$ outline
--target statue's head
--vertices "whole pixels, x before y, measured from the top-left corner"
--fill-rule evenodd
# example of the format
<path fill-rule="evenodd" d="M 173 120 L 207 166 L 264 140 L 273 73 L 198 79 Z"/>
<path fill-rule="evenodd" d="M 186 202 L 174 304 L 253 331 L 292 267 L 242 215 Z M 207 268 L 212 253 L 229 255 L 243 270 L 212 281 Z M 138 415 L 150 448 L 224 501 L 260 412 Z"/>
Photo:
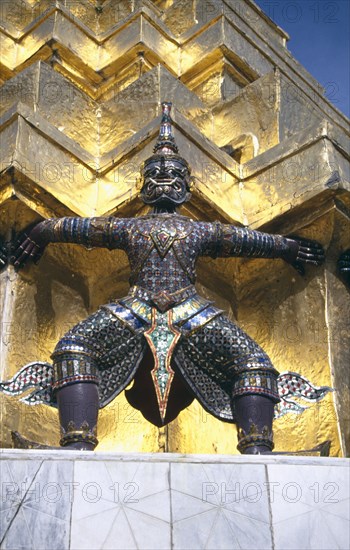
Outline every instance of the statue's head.
<path fill-rule="evenodd" d="M 172 210 L 187 201 L 191 197 L 190 188 L 191 178 L 189 164 L 178 153 L 178 149 L 173 135 L 170 115 L 171 103 L 162 103 L 162 117 L 159 135 L 154 150 L 154 154 L 143 163 L 141 170 L 141 180 L 142 186 L 140 196 L 142 200 L 145 204 L 150 205 L 168 210 Z"/>

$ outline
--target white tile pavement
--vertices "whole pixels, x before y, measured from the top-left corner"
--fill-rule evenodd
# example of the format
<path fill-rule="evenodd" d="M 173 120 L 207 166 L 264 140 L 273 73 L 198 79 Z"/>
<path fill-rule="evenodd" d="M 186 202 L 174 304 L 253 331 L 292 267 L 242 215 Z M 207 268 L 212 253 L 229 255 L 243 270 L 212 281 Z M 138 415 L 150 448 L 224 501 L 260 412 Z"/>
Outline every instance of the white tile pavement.
<path fill-rule="evenodd" d="M 349 466 L 343 466 L 325 465 L 318 467 L 305 464 L 301 466 L 297 465 L 289 465 L 287 469 L 281 465 L 268 465 L 268 474 L 270 486 L 270 497 L 272 513 L 272 521 L 276 550 L 283 550 L 301 548 L 312 548 L 322 550 L 350 548 L 350 508 L 349 491 L 350 485 Z"/>
<path fill-rule="evenodd" d="M 255 548 L 263 549 L 272 547 L 265 466 L 261 464 L 251 464 L 248 469 L 246 465 L 230 464 L 176 464 L 171 464 L 171 481 L 172 489 L 171 493 L 173 516 L 173 538 L 174 548 L 203 549 L 223 549 L 244 548 L 248 549 Z"/>
<path fill-rule="evenodd" d="M 169 464 L 164 463 L 128 462 L 79 462 L 75 462 L 74 481 L 76 485 L 76 496 L 73 503 L 72 514 L 71 547 L 75 550 L 86 549 L 117 549 L 136 548 L 159 549 L 170 548 L 170 503 L 169 480 Z"/>
<path fill-rule="evenodd" d="M 195 549 L 220 550 L 233 549 L 314 550 L 349 549 L 349 459 L 269 456 L 251 457 L 220 455 L 136 454 L 89 453 L 85 452 L 2 450 L 0 454 L 1 491 L 0 514 L 0 532 L 1 548 L 21 550 L 89 550 L 98 549 L 122 550 L 131 549 L 188 550 Z"/>
<path fill-rule="evenodd" d="M 59 462 L 51 461 L 34 462 L 22 460 L 5 462 L 8 469 L 19 488 L 18 495 L 19 505 L 17 504 L 11 509 L 16 512 L 6 518 L 10 520 L 5 524 L 1 539 L 1 548 L 12 550 L 58 550 L 68 548 L 70 531 L 71 507 L 69 492 L 69 486 L 72 479 L 73 465 L 72 461 L 63 461 Z M 1 486 L 3 491 L 1 505 L 6 511 L 12 486 L 2 481 Z M 25 477 L 21 480 L 21 474 L 25 469 Z M 3 470 L 3 462 L 1 462 L 1 474 Z"/>
<path fill-rule="evenodd" d="M 35 460 L 31 461 L 19 460 L 13 461 L 4 459 L 0 462 L 1 483 L 1 501 L 0 524 L 0 542 L 2 540 L 17 513 L 26 493 L 41 465 L 41 460 Z"/>

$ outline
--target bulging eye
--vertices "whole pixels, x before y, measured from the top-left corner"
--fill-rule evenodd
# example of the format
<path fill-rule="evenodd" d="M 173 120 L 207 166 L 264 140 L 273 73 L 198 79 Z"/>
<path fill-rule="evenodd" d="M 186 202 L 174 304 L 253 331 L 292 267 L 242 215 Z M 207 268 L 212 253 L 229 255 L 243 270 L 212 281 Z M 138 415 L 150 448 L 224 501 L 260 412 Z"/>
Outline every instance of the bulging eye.
<path fill-rule="evenodd" d="M 160 172 L 160 168 L 156 166 L 151 169 L 146 171 L 145 176 L 148 177 L 156 177 Z"/>
<path fill-rule="evenodd" d="M 169 170 L 168 171 L 169 175 L 174 178 L 182 178 L 182 172 L 174 168 L 173 168 Z"/>

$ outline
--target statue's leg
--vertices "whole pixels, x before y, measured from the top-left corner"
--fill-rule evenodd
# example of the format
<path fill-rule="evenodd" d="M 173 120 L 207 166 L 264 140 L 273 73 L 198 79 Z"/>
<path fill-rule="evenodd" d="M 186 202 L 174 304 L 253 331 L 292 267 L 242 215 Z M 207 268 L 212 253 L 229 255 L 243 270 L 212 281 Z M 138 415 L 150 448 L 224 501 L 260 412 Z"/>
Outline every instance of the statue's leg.
<path fill-rule="evenodd" d="M 229 322 L 230 328 L 230 333 L 231 351 L 232 394 L 233 406 L 238 434 L 238 450 L 243 454 L 264 454 L 272 452 L 273 446 L 273 439 L 272 428 L 274 413 L 274 406 L 279 400 L 277 382 L 278 373 L 274 368 L 269 358 L 260 346 L 241 329 L 227 319 L 223 318 L 224 331 L 227 332 Z"/>
<path fill-rule="evenodd" d="M 98 389 L 96 384 L 85 382 L 81 382 L 66 386 L 57 391 L 57 400 L 59 409 L 60 423 L 62 436 L 60 441 L 60 445 L 68 449 L 85 450 L 93 450 L 98 442 L 96 437 L 99 402 Z"/>
<path fill-rule="evenodd" d="M 272 428 L 275 402 L 268 397 L 260 395 L 249 394 L 238 397 L 236 397 L 234 403 L 238 433 L 238 450 L 243 454 L 266 454 L 272 452 L 273 446 L 273 435 Z"/>
<path fill-rule="evenodd" d="M 220 315 L 197 330 L 186 338 L 185 353 L 189 353 L 208 378 L 208 386 L 210 377 L 215 384 L 220 386 L 226 395 L 230 392 L 231 405 L 238 432 L 238 450 L 243 454 L 261 454 L 271 452 L 273 448 L 272 425 L 275 405 L 279 400 L 277 385 L 278 372 L 274 369 L 268 356 L 256 342 L 250 338 L 247 334 L 224 315 Z M 208 392 L 203 386 L 201 394 Z"/>
<path fill-rule="evenodd" d="M 61 433 L 60 445 L 68 449 L 93 450 L 97 444 L 97 422 L 99 406 L 99 397 L 98 390 L 99 378 L 98 365 L 100 356 L 105 352 L 110 343 L 106 336 L 109 330 L 109 317 L 104 310 L 100 310 L 71 329 L 58 343 L 52 356 L 54 363 L 54 388 L 59 410 Z"/>
<path fill-rule="evenodd" d="M 54 385 L 59 412 L 61 434 L 60 445 L 66 449 L 93 450 L 97 444 L 97 422 L 99 406 L 98 383 L 98 373 L 90 350 L 89 356 L 67 348 L 76 346 L 69 343 L 72 334 L 68 333 L 57 345 L 53 355 L 54 363 L 55 381 Z M 80 348 L 88 349 L 85 340 L 80 339 L 79 344 Z"/>

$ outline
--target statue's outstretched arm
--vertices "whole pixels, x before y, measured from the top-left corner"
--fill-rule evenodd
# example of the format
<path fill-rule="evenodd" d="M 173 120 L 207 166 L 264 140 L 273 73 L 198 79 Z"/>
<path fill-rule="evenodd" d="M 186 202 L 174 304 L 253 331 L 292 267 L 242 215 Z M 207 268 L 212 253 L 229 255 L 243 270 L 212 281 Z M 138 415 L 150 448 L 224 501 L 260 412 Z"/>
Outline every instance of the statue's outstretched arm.
<path fill-rule="evenodd" d="M 211 255 L 225 257 L 231 256 L 259 258 L 281 258 L 290 264 L 302 274 L 304 273 L 303 263 L 307 263 L 315 265 L 320 265 L 324 260 L 324 251 L 322 245 L 315 241 L 303 239 L 299 237 L 284 237 L 280 235 L 274 235 L 235 226 L 217 223 L 215 231 L 216 235 L 214 248 L 213 243 L 207 247 L 213 251 Z"/>
<path fill-rule="evenodd" d="M 65 218 L 51 219 L 45 220 L 37 224 L 30 231 L 22 235 L 16 245 L 12 258 L 12 262 L 15 268 L 19 269 L 28 261 L 38 261 L 47 245 L 56 242 L 81 244 L 90 247 L 123 248 L 123 231 L 118 231 L 118 225 L 123 230 L 123 220 L 115 218 L 96 217 L 92 218 L 66 217 Z"/>

